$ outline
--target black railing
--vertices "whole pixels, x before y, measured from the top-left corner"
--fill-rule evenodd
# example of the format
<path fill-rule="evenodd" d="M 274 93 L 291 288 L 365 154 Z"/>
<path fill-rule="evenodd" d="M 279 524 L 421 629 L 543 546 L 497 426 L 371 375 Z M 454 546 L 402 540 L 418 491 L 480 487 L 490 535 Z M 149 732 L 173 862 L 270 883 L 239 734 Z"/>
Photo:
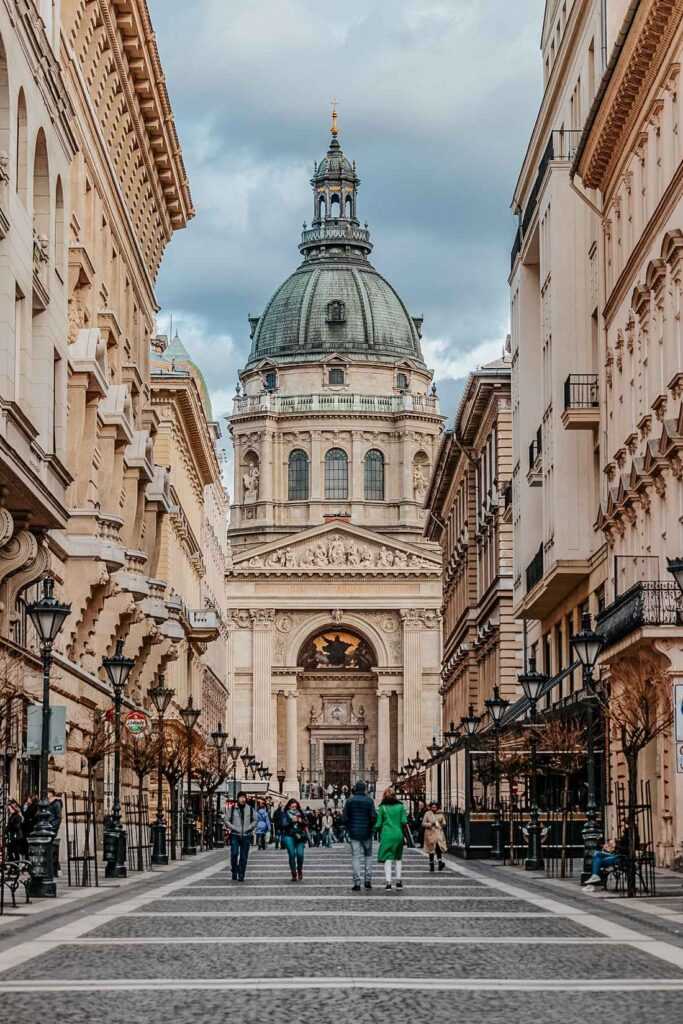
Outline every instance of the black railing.
<path fill-rule="evenodd" d="M 596 628 L 604 637 L 607 644 L 614 644 L 636 630 L 645 627 L 652 626 L 679 625 L 681 620 L 679 608 L 680 602 L 680 594 L 676 582 L 642 581 L 632 586 L 601 612 L 597 617 Z"/>
<path fill-rule="evenodd" d="M 507 512 L 511 508 L 513 500 L 513 492 L 512 481 L 508 481 L 504 486 L 503 491 L 503 498 L 504 512 Z"/>
<path fill-rule="evenodd" d="M 565 410 L 578 408 L 583 409 L 599 407 L 598 380 L 597 372 L 588 374 L 570 374 L 565 381 L 564 390 L 564 404 Z"/>
<path fill-rule="evenodd" d="M 536 554 L 527 567 L 526 572 L 526 588 L 528 593 L 543 576 L 544 565 L 543 550 L 542 543 Z"/>
<path fill-rule="evenodd" d="M 566 130 L 562 129 L 552 131 L 545 150 L 539 164 L 536 177 L 527 201 L 521 223 L 521 234 L 519 228 L 514 240 L 511 255 L 511 267 L 513 265 L 536 208 L 538 198 L 548 165 L 553 160 L 571 160 L 575 154 L 581 137 L 582 132 L 577 130 Z"/>
<path fill-rule="evenodd" d="M 539 426 L 534 439 L 529 446 L 529 470 L 533 469 L 541 455 L 543 450 L 542 439 L 542 427 Z"/>

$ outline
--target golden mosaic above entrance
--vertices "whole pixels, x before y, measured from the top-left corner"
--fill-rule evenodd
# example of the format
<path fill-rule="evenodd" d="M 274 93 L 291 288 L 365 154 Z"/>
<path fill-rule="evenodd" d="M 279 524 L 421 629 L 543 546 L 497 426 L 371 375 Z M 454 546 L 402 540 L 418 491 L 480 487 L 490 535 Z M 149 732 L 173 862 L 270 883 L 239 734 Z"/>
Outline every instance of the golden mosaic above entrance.
<path fill-rule="evenodd" d="M 322 632 L 309 639 L 302 648 L 299 657 L 299 665 L 309 670 L 334 669 L 369 671 L 376 662 L 374 654 L 369 644 L 361 637 L 354 633 L 345 630 L 331 629 Z"/>

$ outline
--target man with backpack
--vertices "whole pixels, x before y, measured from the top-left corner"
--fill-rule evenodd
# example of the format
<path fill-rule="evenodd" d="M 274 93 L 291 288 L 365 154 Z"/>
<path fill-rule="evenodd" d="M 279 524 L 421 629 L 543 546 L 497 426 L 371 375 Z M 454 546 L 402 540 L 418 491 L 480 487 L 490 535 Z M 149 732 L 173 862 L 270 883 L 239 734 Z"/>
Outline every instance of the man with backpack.
<path fill-rule="evenodd" d="M 229 812 L 227 826 L 230 832 L 230 846 L 232 881 L 244 882 L 250 846 L 252 842 L 252 838 L 257 822 L 257 816 L 252 806 L 247 803 L 247 795 L 243 792 L 238 792 L 237 801 Z"/>

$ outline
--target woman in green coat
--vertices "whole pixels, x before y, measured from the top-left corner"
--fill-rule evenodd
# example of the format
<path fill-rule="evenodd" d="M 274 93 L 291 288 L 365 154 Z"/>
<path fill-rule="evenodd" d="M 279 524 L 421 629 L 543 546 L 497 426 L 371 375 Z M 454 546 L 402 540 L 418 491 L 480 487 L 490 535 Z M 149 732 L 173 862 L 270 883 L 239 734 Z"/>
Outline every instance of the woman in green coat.
<path fill-rule="evenodd" d="M 389 891 L 392 887 L 392 863 L 395 863 L 396 888 L 402 888 L 403 884 L 401 879 L 404 830 L 408 820 L 406 809 L 402 802 L 398 800 L 393 789 L 389 788 L 384 791 L 382 802 L 379 806 L 375 827 L 380 839 L 378 854 L 378 861 L 384 863 L 386 884 L 385 888 Z"/>

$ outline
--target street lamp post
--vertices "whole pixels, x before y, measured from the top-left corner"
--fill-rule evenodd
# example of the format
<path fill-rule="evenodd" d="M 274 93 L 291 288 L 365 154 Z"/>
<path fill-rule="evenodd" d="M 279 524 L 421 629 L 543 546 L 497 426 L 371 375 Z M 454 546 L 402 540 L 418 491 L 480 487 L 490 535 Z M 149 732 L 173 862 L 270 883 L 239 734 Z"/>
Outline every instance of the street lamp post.
<path fill-rule="evenodd" d="M 157 768 L 157 795 L 156 820 L 151 827 L 152 847 L 151 863 L 158 865 L 167 865 L 169 861 L 166 844 L 166 825 L 163 810 L 163 763 L 165 723 L 164 716 L 176 691 L 164 686 L 164 675 L 160 674 L 154 687 L 148 688 L 148 696 L 157 713 L 158 728 L 157 733 L 158 745 Z"/>
<path fill-rule="evenodd" d="M 183 830 L 184 835 L 182 853 L 187 856 L 193 856 L 197 854 L 197 849 L 195 841 L 195 825 L 191 799 L 192 754 L 193 742 L 193 731 L 202 711 L 193 707 L 193 696 L 189 696 L 187 707 L 181 709 L 180 714 L 186 731 L 187 741 L 187 782 L 186 803 Z"/>
<path fill-rule="evenodd" d="M 530 871 L 543 869 L 544 865 L 541 849 L 541 830 L 539 816 L 537 785 L 537 747 L 538 741 L 535 728 L 536 718 L 536 704 L 547 681 L 547 677 L 542 673 L 536 671 L 535 657 L 531 657 L 529 661 L 529 669 L 517 678 L 530 705 L 530 718 L 531 722 L 530 735 L 531 762 L 530 767 L 530 818 L 528 828 L 528 846 L 525 870 Z"/>
<path fill-rule="evenodd" d="M 582 677 L 586 706 L 586 726 L 587 758 L 586 762 L 587 784 L 586 822 L 582 831 L 584 850 L 583 868 L 581 878 L 583 884 L 592 874 L 592 861 L 602 834 L 602 829 L 598 823 L 594 739 L 594 718 L 595 696 L 593 685 L 593 671 L 604 642 L 602 635 L 592 630 L 590 613 L 585 613 L 582 617 L 581 631 L 571 639 L 571 646 L 582 667 Z"/>
<path fill-rule="evenodd" d="M 29 854 L 33 868 L 31 891 L 35 896 L 56 897 L 57 891 L 54 875 L 54 846 L 55 836 L 48 800 L 48 779 L 50 736 L 50 676 L 53 644 L 71 610 L 71 605 L 59 602 L 53 595 L 54 581 L 51 577 L 45 577 L 42 582 L 42 596 L 37 600 L 27 605 L 27 612 L 36 631 L 40 644 L 43 673 L 40 766 L 40 800 L 35 825 L 28 839 Z"/>
<path fill-rule="evenodd" d="M 501 818 L 500 775 L 500 733 L 502 717 L 510 702 L 500 696 L 499 686 L 494 686 L 493 697 L 488 699 L 484 702 L 490 716 L 494 730 L 495 758 L 494 772 L 495 784 L 495 819 L 492 825 L 493 838 L 491 855 L 493 859 L 500 860 L 504 859 L 503 826 Z"/>
<path fill-rule="evenodd" d="M 464 839 L 465 857 L 469 856 L 471 833 L 472 784 L 471 769 L 471 759 L 470 742 L 476 734 L 482 718 L 474 713 L 474 705 L 470 703 L 467 716 L 461 717 L 461 726 L 463 730 L 463 736 L 465 743 L 465 822 Z"/>
<path fill-rule="evenodd" d="M 233 735 L 232 744 L 228 746 L 227 751 L 228 755 L 231 759 L 232 763 L 231 771 L 233 784 L 231 797 L 234 799 L 235 796 L 237 771 L 237 760 L 239 759 L 242 747 L 237 742 L 236 738 Z"/>
<path fill-rule="evenodd" d="M 220 795 L 217 791 L 215 813 L 213 823 L 213 848 L 224 848 L 225 844 L 225 839 L 224 818 L 220 808 Z M 219 722 L 217 730 L 211 734 L 212 744 L 216 752 L 216 763 L 217 773 L 219 777 L 222 770 L 222 759 L 227 739 L 227 735 L 223 731 L 222 724 Z"/>
<path fill-rule="evenodd" d="M 283 791 L 284 784 L 286 777 L 286 773 L 284 769 L 280 768 L 277 772 L 276 776 L 278 781 L 279 790 L 279 794 L 282 795 Z"/>
<path fill-rule="evenodd" d="M 134 660 L 123 655 L 124 640 L 117 640 L 114 656 L 103 658 L 102 663 L 114 692 L 114 780 L 112 809 L 108 824 L 104 830 L 103 842 L 106 877 L 126 877 L 127 834 L 121 823 L 121 714 L 124 690 L 129 675 L 134 665 Z"/>

